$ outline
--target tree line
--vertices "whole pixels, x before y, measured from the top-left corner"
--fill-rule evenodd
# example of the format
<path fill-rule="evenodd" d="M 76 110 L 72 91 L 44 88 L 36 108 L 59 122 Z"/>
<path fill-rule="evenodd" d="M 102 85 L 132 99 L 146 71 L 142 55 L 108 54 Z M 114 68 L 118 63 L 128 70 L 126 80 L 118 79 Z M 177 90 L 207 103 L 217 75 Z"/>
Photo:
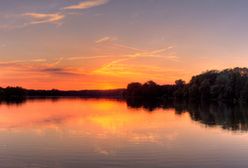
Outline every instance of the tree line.
<path fill-rule="evenodd" d="M 234 68 L 232 69 L 226 69 L 221 71 L 213 70 L 207 71 L 200 74 L 192 77 L 188 83 L 180 79 L 175 81 L 175 84 L 169 85 L 159 85 L 153 81 L 149 81 L 143 84 L 136 82 L 128 84 L 126 91 L 124 93 L 124 97 L 129 98 L 140 98 L 147 99 L 154 98 L 165 99 L 188 100 L 207 100 L 220 101 L 243 102 L 248 102 L 248 68 Z"/>
<path fill-rule="evenodd" d="M 35 90 L 25 89 L 21 87 L 7 87 L 5 88 L 0 88 L 0 99 L 7 99 L 9 100 L 14 99 L 12 100 L 20 99 L 24 99 L 30 97 L 83 97 L 96 98 L 100 97 L 113 98 L 121 98 L 125 89 L 102 90 L 84 90 L 76 91 L 70 90 L 72 91 L 66 91 L 54 89 L 50 90 Z"/>
<path fill-rule="evenodd" d="M 63 91 L 54 89 L 52 90 L 32 90 L 26 89 L 19 87 L 14 87 L 0 88 L 0 99 L 19 99 L 29 97 L 57 97 L 62 96 L 89 97 L 115 97 L 119 98 L 132 99 L 131 101 L 135 101 L 138 99 L 150 99 L 149 101 L 158 99 L 169 100 L 209 100 L 220 101 L 243 102 L 248 102 L 248 68 L 234 68 L 232 69 L 226 69 L 221 71 L 213 70 L 207 71 L 200 74 L 192 77 L 188 83 L 180 79 L 175 81 L 175 84 L 167 85 L 160 85 L 152 81 L 149 81 L 143 84 L 135 82 L 128 84 L 127 89 L 103 90 L 92 90 L 70 91 Z"/>

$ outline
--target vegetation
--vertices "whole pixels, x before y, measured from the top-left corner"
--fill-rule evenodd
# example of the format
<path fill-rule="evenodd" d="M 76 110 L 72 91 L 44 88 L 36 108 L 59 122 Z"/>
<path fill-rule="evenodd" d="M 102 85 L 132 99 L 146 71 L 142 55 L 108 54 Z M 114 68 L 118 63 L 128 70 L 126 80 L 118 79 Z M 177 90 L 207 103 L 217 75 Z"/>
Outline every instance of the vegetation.
<path fill-rule="evenodd" d="M 121 89 L 105 90 L 90 90 L 72 91 L 64 91 L 58 90 L 52 89 L 54 90 L 27 90 L 27 93 L 28 97 L 87 97 L 91 98 L 106 97 L 106 98 L 109 97 L 118 98 L 122 97 L 123 93 L 125 89 Z"/>
<path fill-rule="evenodd" d="M 0 88 L 0 96 L 3 100 L 3 98 L 6 99 L 17 99 L 22 98 L 26 96 L 26 90 L 20 87 L 8 87 L 6 88 Z"/>
<path fill-rule="evenodd" d="M 174 85 L 159 85 L 152 81 L 150 81 L 144 84 L 137 83 L 133 83 L 129 84 L 125 92 L 124 96 L 127 98 L 133 97 L 146 98 L 172 99 L 181 100 L 211 100 L 220 101 L 243 102 L 248 102 L 248 68 L 235 68 L 233 69 L 226 69 L 222 71 L 215 71 L 217 70 L 208 71 L 196 76 L 193 76 L 189 83 L 186 84 L 183 80 L 177 80 Z"/>
<path fill-rule="evenodd" d="M 14 87 L 0 88 L 0 99 L 19 99 L 27 97 L 56 97 L 63 96 L 86 97 L 116 97 L 120 98 L 123 97 L 127 99 L 131 102 L 138 101 L 138 99 L 145 99 L 151 101 L 153 98 L 153 101 L 158 99 L 167 100 L 205 100 L 223 101 L 238 102 L 244 102 L 248 103 L 248 68 L 235 68 L 233 69 L 226 69 L 222 71 L 218 71 L 214 70 L 208 71 L 196 76 L 193 76 L 191 80 L 187 83 L 182 80 L 178 80 L 172 85 L 159 85 L 152 81 L 149 81 L 143 84 L 139 83 L 130 83 L 127 87 L 127 89 L 105 90 L 93 90 L 71 91 L 49 90 L 32 90 L 24 89 L 20 87 Z"/>
<path fill-rule="evenodd" d="M 50 90 L 30 90 L 19 87 L 9 87 L 5 88 L 0 88 L 0 99 L 3 100 L 11 100 L 24 99 L 28 97 L 30 98 L 31 97 L 90 97 L 88 98 L 95 97 L 93 98 L 102 97 L 109 97 L 118 98 L 122 97 L 124 90 L 124 89 L 104 90 L 90 90 L 72 91 L 68 91 L 54 90 L 56 89 Z"/>

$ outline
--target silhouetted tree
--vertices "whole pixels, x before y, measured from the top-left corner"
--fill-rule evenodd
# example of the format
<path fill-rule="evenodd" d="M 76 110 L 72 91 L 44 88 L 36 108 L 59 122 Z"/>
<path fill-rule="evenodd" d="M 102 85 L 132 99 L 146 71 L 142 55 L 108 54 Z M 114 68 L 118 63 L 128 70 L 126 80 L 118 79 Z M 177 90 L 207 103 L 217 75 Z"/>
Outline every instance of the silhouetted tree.
<path fill-rule="evenodd" d="M 21 98 L 26 96 L 26 90 L 20 87 L 8 87 L 4 89 L 3 89 L 2 93 L 3 95 L 1 96 L 8 98 Z"/>
<path fill-rule="evenodd" d="M 187 90 L 186 86 L 186 82 L 180 79 L 178 80 L 176 80 L 175 83 L 175 89 L 173 93 L 174 98 L 179 99 L 179 100 L 184 98 L 187 97 L 188 92 L 187 92 L 186 88 Z"/>
<path fill-rule="evenodd" d="M 132 83 L 128 84 L 127 91 L 126 89 L 125 96 L 130 97 L 140 97 L 142 94 L 142 84 L 137 82 L 136 83 Z"/>

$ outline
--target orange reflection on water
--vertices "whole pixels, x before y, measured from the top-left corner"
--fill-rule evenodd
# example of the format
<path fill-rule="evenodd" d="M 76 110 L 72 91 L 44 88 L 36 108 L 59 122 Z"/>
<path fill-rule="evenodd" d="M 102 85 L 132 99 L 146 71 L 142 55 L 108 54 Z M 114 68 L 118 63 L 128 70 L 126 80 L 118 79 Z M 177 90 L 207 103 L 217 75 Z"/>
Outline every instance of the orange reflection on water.
<path fill-rule="evenodd" d="M 132 109 L 128 107 L 125 102 L 110 100 L 102 100 L 92 99 L 88 100 L 80 99 L 61 99 L 56 101 L 46 100 L 40 100 L 28 101 L 20 106 L 16 106 L 0 105 L 0 156 L 6 165 L 18 163 L 18 167 L 26 167 L 30 162 L 34 163 L 35 167 L 57 167 L 57 163 L 65 164 L 68 163 L 70 168 L 72 164 L 78 163 L 75 167 L 83 167 L 88 164 L 92 165 L 88 167 L 111 167 L 116 164 L 125 167 L 152 167 L 158 163 L 162 167 L 169 163 L 180 163 L 190 168 L 193 162 L 203 164 L 215 163 L 217 158 L 223 162 L 230 159 L 230 163 L 234 163 L 236 159 L 242 158 L 246 163 L 246 159 L 248 148 L 248 134 L 231 134 L 218 127 L 212 128 L 207 128 L 198 122 L 192 121 L 188 113 L 177 115 L 174 109 L 157 109 L 152 112 L 147 111 L 143 109 Z"/>
<path fill-rule="evenodd" d="M 106 139 L 119 138 L 125 139 L 129 141 L 137 143 L 144 142 L 152 142 L 160 143 L 161 138 L 171 140 L 176 137 L 177 133 L 175 128 L 186 129 L 181 126 L 191 122 L 188 115 L 176 116 L 173 109 L 165 111 L 159 108 L 155 113 L 148 112 L 143 109 L 137 110 L 128 108 L 125 102 L 106 100 L 99 100 L 93 99 L 89 100 L 75 99 L 63 99 L 56 101 L 44 100 L 34 101 L 30 101 L 20 106 L 8 106 L 4 105 L 0 106 L 0 130 L 7 130 L 18 131 L 29 130 L 34 131 L 40 134 L 45 134 L 46 131 L 51 130 L 58 132 L 66 131 L 75 136 L 90 136 L 94 138 Z M 180 125 L 177 121 L 180 120 Z"/>

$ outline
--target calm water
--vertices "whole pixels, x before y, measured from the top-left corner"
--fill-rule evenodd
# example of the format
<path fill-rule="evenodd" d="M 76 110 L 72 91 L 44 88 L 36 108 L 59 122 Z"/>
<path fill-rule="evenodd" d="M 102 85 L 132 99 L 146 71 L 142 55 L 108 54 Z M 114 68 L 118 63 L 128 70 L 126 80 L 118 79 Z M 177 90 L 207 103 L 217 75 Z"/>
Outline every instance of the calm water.
<path fill-rule="evenodd" d="M 173 107 L 165 106 L 162 108 L 155 108 L 156 106 L 151 106 L 133 105 L 134 108 L 130 107 L 130 103 L 112 100 L 80 99 L 62 99 L 58 100 L 30 100 L 22 104 L 0 104 L 0 168 L 8 168 L 106 168 L 118 167 L 133 168 L 161 168 L 196 167 L 194 168 L 214 167 L 219 168 L 248 167 L 248 154 L 247 109 L 238 107 L 233 108 L 218 105 L 204 106 L 193 105 L 189 106 L 181 105 Z"/>

